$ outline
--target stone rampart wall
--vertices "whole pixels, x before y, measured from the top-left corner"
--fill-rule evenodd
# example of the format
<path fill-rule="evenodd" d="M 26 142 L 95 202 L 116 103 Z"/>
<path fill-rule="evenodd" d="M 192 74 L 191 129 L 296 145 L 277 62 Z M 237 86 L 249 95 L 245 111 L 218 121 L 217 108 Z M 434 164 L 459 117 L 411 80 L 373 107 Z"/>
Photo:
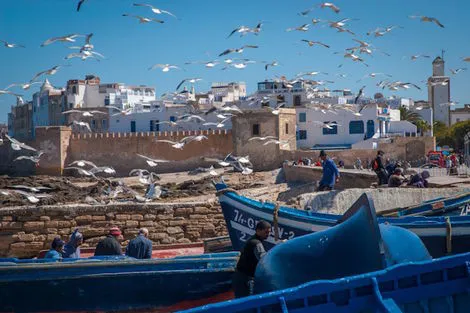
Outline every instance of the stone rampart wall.
<path fill-rule="evenodd" d="M 94 247 L 107 234 L 109 227 L 115 225 L 121 228 L 125 240 L 121 245 L 126 246 L 128 241 L 136 236 L 139 228 L 144 227 L 148 228 L 150 233 L 149 238 L 156 244 L 164 244 L 197 242 L 204 238 L 208 238 L 225 235 L 227 230 L 219 204 L 214 201 L 201 203 L 155 204 L 119 204 L 98 206 L 82 205 L 74 205 L 30 207 L 13 207 L 0 209 L 0 257 L 17 257 L 24 258 L 37 256 L 41 250 L 48 249 L 53 239 L 59 235 L 66 242 L 72 231 L 78 227 L 85 237 L 85 246 Z"/>

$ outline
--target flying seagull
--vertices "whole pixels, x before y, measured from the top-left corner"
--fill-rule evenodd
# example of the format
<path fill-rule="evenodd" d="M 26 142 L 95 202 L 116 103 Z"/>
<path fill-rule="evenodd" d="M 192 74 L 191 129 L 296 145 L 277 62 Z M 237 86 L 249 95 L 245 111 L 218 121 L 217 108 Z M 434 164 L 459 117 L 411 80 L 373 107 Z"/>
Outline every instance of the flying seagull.
<path fill-rule="evenodd" d="M 141 16 L 129 14 L 125 13 L 127 14 L 123 14 L 122 16 L 129 17 L 133 17 L 139 19 L 140 24 L 152 22 L 161 23 L 165 23 L 163 22 L 165 21 L 152 18 L 149 18 Z"/>
<path fill-rule="evenodd" d="M 153 6 L 149 4 L 138 4 L 134 3 L 134 6 L 147 7 L 151 8 L 151 11 L 156 14 L 167 14 L 176 18 L 176 16 L 170 12 L 168 11 L 162 10 Z"/>
<path fill-rule="evenodd" d="M 88 0 L 79 0 L 78 4 L 77 5 L 77 12 L 79 12 L 83 3 Z"/>
<path fill-rule="evenodd" d="M 192 83 L 193 84 L 197 82 L 202 80 L 202 78 L 186 78 L 188 79 L 184 79 L 177 85 L 176 90 L 177 90 L 186 82 Z"/>
<path fill-rule="evenodd" d="M 366 86 L 363 86 L 359 91 L 357 96 L 355 97 L 354 104 L 357 104 L 358 101 L 363 94 L 363 90 L 364 90 Z"/>
<path fill-rule="evenodd" d="M 303 39 L 300 41 L 305 42 L 311 47 L 315 45 L 315 44 L 323 46 L 326 48 L 330 48 L 330 46 L 318 41 L 314 41 Z"/>
<path fill-rule="evenodd" d="M 76 34 L 70 34 L 68 35 L 67 35 L 59 37 L 55 37 L 48 39 L 41 44 L 41 47 L 44 47 L 51 44 L 55 42 L 74 42 L 76 41 L 75 38 L 80 37 L 85 37 L 84 35 Z"/>
<path fill-rule="evenodd" d="M 64 66 L 58 65 L 44 71 L 42 71 L 38 73 L 32 78 L 30 82 L 34 82 L 37 78 L 45 74 L 48 75 L 55 75 L 60 68 Z"/>
<path fill-rule="evenodd" d="M 169 72 L 171 68 L 172 69 L 181 69 L 181 68 L 175 65 L 167 64 L 155 64 L 149 68 L 149 70 L 153 70 L 157 68 L 161 68 L 162 70 L 162 72 Z"/>
<path fill-rule="evenodd" d="M 6 48 L 14 48 L 18 47 L 21 48 L 25 48 L 25 46 L 19 44 L 11 43 L 8 42 L 3 40 L 0 40 L 0 42 L 2 42 Z"/>
<path fill-rule="evenodd" d="M 167 160 L 154 159 L 141 154 L 135 154 L 138 156 L 144 159 L 146 162 L 150 167 L 154 167 L 158 165 L 158 163 L 170 162 Z"/>
<path fill-rule="evenodd" d="M 5 89 L 9 89 L 13 87 L 19 86 L 24 90 L 28 90 L 32 85 L 37 84 L 43 84 L 40 82 L 27 82 L 29 83 L 12 84 L 11 84 Z"/>
<path fill-rule="evenodd" d="M 335 13 L 339 13 L 340 12 L 340 8 L 335 5 L 332 3 L 324 2 L 326 3 L 321 3 L 320 6 L 322 8 L 329 8 L 335 12 Z"/>
<path fill-rule="evenodd" d="M 434 23 L 438 26 L 442 28 L 444 28 L 444 25 L 440 23 L 437 19 L 433 17 L 421 16 L 409 16 L 410 18 L 415 19 L 419 19 L 423 22 L 430 22 Z"/>
<path fill-rule="evenodd" d="M 218 57 L 222 56 L 227 55 L 231 53 L 241 53 L 243 52 L 245 48 L 258 48 L 258 46 L 254 45 L 245 45 L 239 48 L 233 48 L 227 49 L 218 55 L 220 56 Z"/>

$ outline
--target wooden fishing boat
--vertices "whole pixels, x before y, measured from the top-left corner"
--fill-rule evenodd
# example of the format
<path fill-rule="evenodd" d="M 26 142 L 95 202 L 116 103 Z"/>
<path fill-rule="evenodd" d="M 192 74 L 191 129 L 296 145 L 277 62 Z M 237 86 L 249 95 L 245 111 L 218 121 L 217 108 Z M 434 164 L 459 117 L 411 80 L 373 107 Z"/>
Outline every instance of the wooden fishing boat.
<path fill-rule="evenodd" d="M 26 260 L 0 259 L 0 312 L 72 312 L 95 311 L 124 311 L 143 310 L 147 312 L 170 312 L 231 298 L 231 278 L 238 259 L 238 252 L 207 254 L 196 256 L 177 257 L 170 259 L 137 260 L 120 256 L 116 257 L 95 257 L 88 259 L 66 259 L 59 262 L 46 259 L 32 259 Z"/>
<path fill-rule="evenodd" d="M 308 283 L 295 287 L 282 290 L 204 306 L 186 311 L 183 313 L 209 313 L 222 312 L 226 313 L 257 312 L 310 313 L 362 313 L 366 312 L 395 313 L 437 312 L 442 313 L 464 313 L 469 312 L 470 304 L 470 273 L 468 265 L 470 261 L 470 253 L 467 253 L 428 261 L 404 263 L 390 267 L 384 270 L 332 280 L 320 280 Z"/>
<path fill-rule="evenodd" d="M 243 247 L 246 240 L 253 235 L 257 220 L 265 220 L 271 222 L 278 227 L 273 227 L 270 237 L 265 241 L 265 246 L 268 250 L 281 240 L 288 240 L 314 232 L 326 229 L 335 225 L 341 217 L 340 215 L 317 213 L 277 205 L 272 203 L 262 202 L 239 195 L 236 191 L 230 189 L 223 182 L 216 184 L 217 193 L 229 234 L 234 250 L 238 251 Z M 470 252 L 470 216 L 431 217 L 411 216 L 396 218 L 378 218 L 379 223 L 388 223 L 395 226 L 403 227 L 417 234 L 426 246 L 432 257 L 437 258 L 450 254 Z"/>

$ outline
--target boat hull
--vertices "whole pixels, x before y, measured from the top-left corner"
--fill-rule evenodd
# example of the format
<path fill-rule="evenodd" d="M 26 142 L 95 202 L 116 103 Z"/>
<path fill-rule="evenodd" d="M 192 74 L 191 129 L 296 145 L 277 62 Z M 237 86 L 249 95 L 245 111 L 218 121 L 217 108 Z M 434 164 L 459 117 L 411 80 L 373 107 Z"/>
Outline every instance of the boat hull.
<path fill-rule="evenodd" d="M 387 218 L 378 218 L 379 223 L 390 223 L 391 225 L 403 227 L 417 234 L 425 245 L 432 257 L 436 258 L 451 254 L 470 252 L 470 216 L 432 217 L 417 217 Z M 264 203 L 241 196 L 233 192 L 219 193 L 219 199 L 228 231 L 234 250 L 241 250 L 247 240 L 253 235 L 257 221 L 262 220 L 273 222 L 275 205 L 271 203 Z M 280 207 L 277 220 L 279 235 L 279 240 L 287 240 L 329 228 L 335 225 L 341 216 L 331 214 L 313 213 L 286 207 Z M 273 229 L 270 236 L 264 243 L 267 249 L 272 248 L 276 242 Z"/>
<path fill-rule="evenodd" d="M 101 311 L 131 311 L 142 310 L 146 312 L 168 312 L 231 298 L 231 280 L 238 257 L 225 256 L 221 258 L 206 256 L 198 259 L 180 258 L 169 260 L 137 260 L 125 261 L 78 260 L 74 262 L 46 263 L 27 263 L 13 264 L 6 262 L 0 265 L 0 312 L 66 312 Z"/>

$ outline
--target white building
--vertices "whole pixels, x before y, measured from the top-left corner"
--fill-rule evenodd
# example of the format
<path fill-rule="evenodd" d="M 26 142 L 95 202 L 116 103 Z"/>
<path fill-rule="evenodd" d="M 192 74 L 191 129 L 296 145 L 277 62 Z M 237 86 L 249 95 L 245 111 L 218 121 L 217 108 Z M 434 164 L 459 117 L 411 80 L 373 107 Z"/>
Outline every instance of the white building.
<path fill-rule="evenodd" d="M 435 121 L 440 121 L 444 123 L 448 126 L 450 125 L 450 78 L 447 76 L 445 76 L 445 62 L 441 57 L 437 57 L 433 62 L 433 76 L 428 78 L 428 101 L 433 111 Z"/>
<path fill-rule="evenodd" d="M 297 140 L 298 148 L 309 149 L 348 149 L 361 142 L 360 148 L 365 148 L 372 149 L 377 147 L 376 141 L 380 138 L 396 135 L 401 136 L 416 136 L 417 131 L 416 126 L 409 122 L 405 121 L 400 121 L 399 111 L 386 108 L 381 108 L 376 105 L 367 105 L 361 112 L 361 116 L 357 116 L 352 112 L 348 110 L 326 111 L 325 113 L 309 108 L 297 108 Z M 330 128 L 324 126 L 324 124 L 330 124 Z"/>
<path fill-rule="evenodd" d="M 101 84 L 100 78 L 92 75 L 87 75 L 85 80 L 69 80 L 67 83 L 67 109 L 78 108 L 94 108 L 108 106 L 115 106 L 122 109 L 126 109 L 133 108 L 138 105 L 150 108 L 150 103 L 156 100 L 155 88 L 146 86 L 130 86 L 119 83 Z"/>
<path fill-rule="evenodd" d="M 464 104 L 466 105 L 462 108 L 458 108 L 454 110 L 450 111 L 450 113 L 451 125 L 455 125 L 454 124 L 459 122 L 466 121 L 470 120 L 470 104 Z"/>
<path fill-rule="evenodd" d="M 246 82 L 235 82 L 227 83 L 217 82 L 212 84 L 210 93 L 213 95 L 213 101 L 217 103 L 222 103 L 233 102 L 238 101 L 246 97 Z"/>

